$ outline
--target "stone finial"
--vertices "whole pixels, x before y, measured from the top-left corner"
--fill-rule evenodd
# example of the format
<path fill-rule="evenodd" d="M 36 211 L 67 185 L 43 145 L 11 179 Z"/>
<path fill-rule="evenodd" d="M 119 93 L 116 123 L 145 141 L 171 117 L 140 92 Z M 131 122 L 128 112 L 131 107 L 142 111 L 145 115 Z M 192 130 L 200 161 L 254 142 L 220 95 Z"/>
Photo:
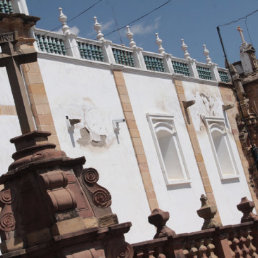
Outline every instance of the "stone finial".
<path fill-rule="evenodd" d="M 126 26 L 127 30 L 127 35 L 126 33 L 128 40 L 129 38 L 130 43 L 129 44 L 131 48 L 136 47 L 136 44 L 133 38 L 134 33 L 133 35 L 132 31 L 131 33 L 130 26 Z"/>
<path fill-rule="evenodd" d="M 168 227 L 167 228 L 166 223 L 170 217 L 169 212 L 166 212 L 160 209 L 154 209 L 151 214 L 148 218 L 149 223 L 155 226 L 156 226 L 157 230 L 156 235 L 155 233 L 154 239 L 159 238 L 172 236 L 173 237 L 176 235 L 174 231 Z"/>
<path fill-rule="evenodd" d="M 184 52 L 184 55 L 185 59 L 191 59 L 190 55 L 188 51 L 188 46 L 185 44 L 184 39 L 181 39 L 182 44 L 181 47 Z"/>
<path fill-rule="evenodd" d="M 97 34 L 97 39 L 100 40 L 104 40 L 104 35 L 101 31 L 102 26 L 101 25 L 98 21 L 96 16 L 94 16 L 94 22 L 95 20 L 94 27 L 94 28 Z"/>
<path fill-rule="evenodd" d="M 215 206 L 211 206 L 208 202 L 208 198 L 203 194 L 202 194 L 200 199 L 201 201 L 201 208 L 198 210 L 197 211 L 198 216 L 204 219 L 204 223 L 201 230 L 217 227 L 222 225 L 216 221 L 214 217 L 217 212 L 217 210 Z"/>
<path fill-rule="evenodd" d="M 67 17 L 63 12 L 63 10 L 60 6 L 59 9 L 59 13 L 60 11 L 59 20 L 62 24 L 62 30 L 64 35 L 68 35 L 71 34 L 70 29 L 70 28 L 67 24 Z"/>
<path fill-rule="evenodd" d="M 254 207 L 254 202 L 247 199 L 247 197 L 243 197 L 241 200 L 241 202 L 237 205 L 237 209 L 243 213 L 243 215 L 241 219 L 241 223 L 247 222 L 250 221 L 258 220 L 258 216 L 253 213 L 252 211 Z"/>
<path fill-rule="evenodd" d="M 203 44 L 203 52 L 206 58 L 206 63 L 208 64 L 212 64 L 212 63 L 211 59 L 209 55 L 209 51 L 206 46 L 206 44 Z"/>
<path fill-rule="evenodd" d="M 239 31 L 242 43 L 242 46 L 247 46 L 247 42 L 246 42 L 243 34 L 243 30 L 239 25 L 237 28 L 238 32 Z"/>
<path fill-rule="evenodd" d="M 158 33 L 154 34 L 156 35 L 156 44 L 158 45 L 159 49 L 158 49 L 160 54 L 164 54 L 165 52 L 165 50 L 162 45 L 162 39 L 160 39 Z"/>

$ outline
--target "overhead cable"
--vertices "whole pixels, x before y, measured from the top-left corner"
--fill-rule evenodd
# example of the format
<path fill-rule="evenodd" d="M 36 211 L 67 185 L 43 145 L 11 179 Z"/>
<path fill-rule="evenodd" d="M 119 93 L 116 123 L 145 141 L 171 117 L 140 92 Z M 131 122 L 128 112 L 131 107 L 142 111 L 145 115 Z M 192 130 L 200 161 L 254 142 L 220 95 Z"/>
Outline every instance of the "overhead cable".
<path fill-rule="evenodd" d="M 127 25 L 132 25 L 137 22 L 149 15 L 166 5 L 173 0 L 169 0 L 164 3 L 158 6 L 150 11 L 139 17 L 130 22 L 125 25 L 111 31 L 107 33 L 105 33 L 105 37 L 106 36 L 113 34 L 113 33 L 125 28 L 126 28 Z"/>
<path fill-rule="evenodd" d="M 224 24 L 218 25 L 218 27 L 227 26 L 233 24 L 242 20 L 245 20 L 250 16 L 256 13 L 257 11 L 258 13 L 258 9 L 255 10 L 248 14 L 235 20 L 229 22 Z"/>

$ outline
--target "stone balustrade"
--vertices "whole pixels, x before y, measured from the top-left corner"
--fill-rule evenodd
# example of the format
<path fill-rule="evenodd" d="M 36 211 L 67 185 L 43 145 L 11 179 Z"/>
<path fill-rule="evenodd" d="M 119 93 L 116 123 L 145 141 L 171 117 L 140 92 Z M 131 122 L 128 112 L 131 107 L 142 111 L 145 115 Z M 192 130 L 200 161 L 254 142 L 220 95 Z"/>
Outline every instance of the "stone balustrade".
<path fill-rule="evenodd" d="M 44 52 L 52 54 L 63 55 L 67 55 L 67 50 L 65 44 L 65 38 L 63 35 L 55 33 L 50 33 L 47 31 L 42 30 L 38 30 L 34 33 L 37 44 L 37 46 L 38 50 Z"/>
<path fill-rule="evenodd" d="M 17 13 L 22 13 L 28 15 L 28 10 L 26 2 L 26 0 L 0 0 L 0 13 L 10 14 Z"/>
<path fill-rule="evenodd" d="M 241 221 L 246 221 L 240 224 L 224 226 L 215 226 L 211 228 L 191 233 L 176 234 L 165 225 L 169 215 L 161 210 L 155 210 L 149 218 L 150 223 L 155 225 L 157 228 L 157 233 L 154 237 L 154 240 L 133 244 L 134 253 L 134 257 L 154 258 L 155 257 L 164 258 L 168 257 L 183 258 L 216 258 L 251 257 L 258 257 L 258 223 L 257 216 L 252 213 L 253 206 L 253 202 L 249 201 L 245 198 L 243 198 L 237 208 L 243 213 L 243 217 Z M 154 218 L 155 216 L 155 222 L 153 223 Z"/>
<path fill-rule="evenodd" d="M 12 1 L 10 0 L 0 0 L 0 13 L 3 13 L 10 14 L 14 12 L 13 10 Z"/>
<path fill-rule="evenodd" d="M 78 37 L 75 35 L 67 33 L 66 35 L 43 30 L 35 29 L 34 32 L 37 43 L 38 51 L 44 53 L 58 55 L 64 55 L 95 62 L 99 62 L 108 63 L 114 65 L 122 65 L 126 69 L 134 68 L 151 72 L 154 72 L 170 74 L 187 78 L 194 78 L 200 80 L 223 82 L 227 83 L 230 81 L 227 69 L 222 68 L 218 68 L 216 64 L 212 63 L 204 63 L 198 62 L 190 57 L 186 58 L 178 58 L 164 52 L 160 53 L 148 52 L 134 45 L 131 47 L 115 44 L 103 38 L 99 40 L 91 40 Z"/>

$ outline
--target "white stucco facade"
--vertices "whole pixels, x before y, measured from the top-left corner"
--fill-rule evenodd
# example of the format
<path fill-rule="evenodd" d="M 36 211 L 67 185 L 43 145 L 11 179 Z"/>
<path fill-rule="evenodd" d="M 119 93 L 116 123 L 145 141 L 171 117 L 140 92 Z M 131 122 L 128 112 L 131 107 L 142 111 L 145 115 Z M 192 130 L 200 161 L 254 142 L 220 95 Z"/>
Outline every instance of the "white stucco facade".
<path fill-rule="evenodd" d="M 212 188 L 216 201 L 218 209 L 223 225 L 234 224 L 239 223 L 242 215 L 241 213 L 237 211 L 236 206 L 240 201 L 243 196 L 247 196 L 251 200 L 251 196 L 243 169 L 235 141 L 234 140 L 228 119 L 226 113 L 222 108 L 223 103 L 218 86 L 214 85 L 208 85 L 207 82 L 203 83 L 198 83 L 188 82 L 184 81 L 183 85 L 187 101 L 188 100 L 195 100 L 196 104 L 189 108 L 197 135 L 206 168 L 208 173 Z M 216 162 L 216 158 L 212 146 L 213 143 L 209 137 L 209 130 L 204 121 L 205 117 L 209 117 L 211 119 L 220 119 L 225 121 L 227 134 L 233 157 L 236 170 L 236 175 L 226 179 L 221 178 Z"/>
<path fill-rule="evenodd" d="M 136 120 L 143 143 L 149 166 L 150 172 L 154 186 L 160 208 L 170 212 L 170 219 L 167 225 L 174 229 L 178 234 L 186 231 L 195 231 L 201 228 L 203 221 L 197 214 L 196 210 L 200 208 L 200 203 L 199 198 L 204 191 L 200 175 L 198 170 L 193 151 L 182 114 L 175 88 L 171 78 L 162 78 L 160 74 L 152 75 L 145 75 L 125 73 L 125 79 Z M 189 175 L 190 183 L 167 185 L 164 178 L 151 132 L 147 119 L 147 114 L 153 114 L 173 116 L 175 125 L 184 156 L 187 160 L 186 165 Z"/>
<path fill-rule="evenodd" d="M 85 156 L 87 161 L 85 167 L 93 167 L 97 169 L 100 175 L 100 179 L 99 183 L 105 187 L 111 192 L 112 200 L 112 211 L 117 214 L 120 222 L 131 221 L 133 225 L 130 231 L 127 235 L 127 241 L 132 242 L 140 241 L 153 238 L 155 228 L 148 223 L 147 218 L 150 213 L 138 166 L 129 134 L 126 123 L 120 123 L 119 144 L 117 142 L 113 129 L 112 120 L 123 118 L 123 114 L 112 73 L 109 69 L 88 66 L 85 61 L 84 65 L 78 64 L 70 64 L 65 61 L 53 61 L 46 59 L 39 59 L 39 63 L 57 133 L 61 148 L 70 157 Z M 86 126 L 97 134 L 98 133 L 106 134 L 106 143 L 102 146 L 95 146 L 92 141 L 87 141 L 80 133 L 80 129 Z M 69 133 L 67 129 L 66 116 L 72 118 L 81 119 L 81 123 L 77 124 L 74 129 L 74 133 Z"/>
<path fill-rule="evenodd" d="M 1 150 L 0 161 L 0 174 L 7 173 L 9 165 L 13 162 L 12 155 L 15 151 L 14 145 L 10 143 L 10 139 L 17 136 L 21 134 L 21 131 L 17 115 L 9 114 L 5 110 L 15 109 L 14 101 L 9 82 L 8 76 L 5 68 L 0 68 L 1 93 L 0 104 L 0 133 Z"/>

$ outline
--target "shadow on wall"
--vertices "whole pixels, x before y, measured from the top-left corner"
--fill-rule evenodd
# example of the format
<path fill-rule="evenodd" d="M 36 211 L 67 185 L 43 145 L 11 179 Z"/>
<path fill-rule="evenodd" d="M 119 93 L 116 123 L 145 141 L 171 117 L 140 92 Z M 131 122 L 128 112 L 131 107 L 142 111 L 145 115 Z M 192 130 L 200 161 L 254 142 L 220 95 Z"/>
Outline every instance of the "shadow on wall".
<path fill-rule="evenodd" d="M 167 186 L 167 190 L 173 190 L 184 189 L 191 188 L 191 183 L 189 182 L 180 184 L 176 184 L 172 185 L 174 184 L 168 185 Z"/>

